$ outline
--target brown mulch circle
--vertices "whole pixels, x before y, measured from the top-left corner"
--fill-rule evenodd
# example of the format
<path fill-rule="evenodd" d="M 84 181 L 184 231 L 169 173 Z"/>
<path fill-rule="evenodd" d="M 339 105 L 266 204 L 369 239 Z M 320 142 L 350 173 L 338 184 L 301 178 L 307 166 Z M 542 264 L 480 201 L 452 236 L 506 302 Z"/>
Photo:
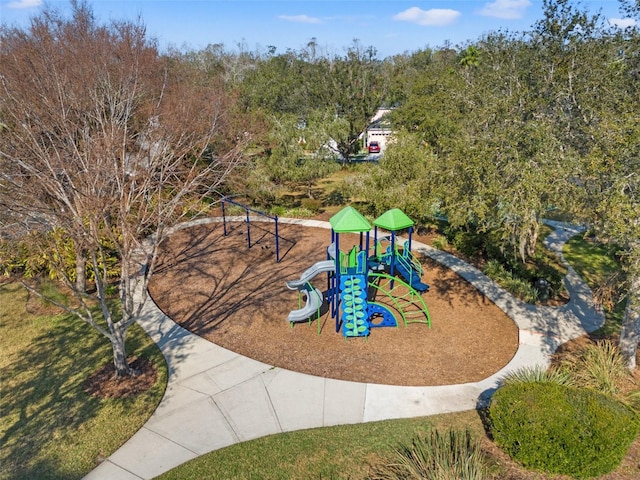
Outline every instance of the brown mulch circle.
<path fill-rule="evenodd" d="M 133 357 L 129 359 L 129 365 L 137 372 L 136 375 L 125 377 L 115 377 L 115 368 L 112 362 L 102 367 L 87 378 L 83 384 L 83 389 L 88 395 L 100 398 L 121 398 L 134 396 L 145 392 L 155 384 L 157 379 L 157 368 L 152 361 L 144 357 Z"/>
<path fill-rule="evenodd" d="M 422 280 L 432 286 L 423 296 L 431 315 L 432 327 L 416 323 L 396 328 L 375 328 L 368 338 L 347 339 L 335 331 L 335 320 L 326 312 L 318 322 L 296 324 L 293 328 L 286 319 L 290 311 L 299 308 L 298 292 L 287 289 L 285 281 L 300 278 L 301 273 L 317 262 L 327 258 L 326 250 L 331 238 L 330 230 L 280 223 L 280 262 L 276 264 L 273 225 L 252 222 L 250 226 L 251 248 L 248 248 L 246 223 L 233 223 L 225 237 L 221 223 L 201 225 L 178 231 L 162 247 L 161 262 L 152 278 L 149 290 L 154 300 L 164 312 L 183 327 L 225 348 L 273 366 L 329 378 L 382 384 L 427 386 L 475 382 L 490 376 L 508 363 L 518 349 L 518 329 L 512 320 L 494 304 L 452 271 L 428 259 L 421 259 L 426 271 Z M 358 235 L 340 235 L 340 249 L 345 252 L 360 241 Z M 327 274 L 320 274 L 311 283 L 324 292 L 327 288 Z"/>

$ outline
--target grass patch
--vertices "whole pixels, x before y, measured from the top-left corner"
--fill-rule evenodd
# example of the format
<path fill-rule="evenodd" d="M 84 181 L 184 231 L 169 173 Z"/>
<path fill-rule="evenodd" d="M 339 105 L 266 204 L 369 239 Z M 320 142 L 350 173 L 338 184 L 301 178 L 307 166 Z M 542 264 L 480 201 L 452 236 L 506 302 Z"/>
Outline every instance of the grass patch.
<path fill-rule="evenodd" d="M 574 386 L 574 381 L 570 373 L 565 369 L 547 369 L 540 366 L 533 367 L 524 367 L 509 373 L 502 379 L 502 385 L 508 385 L 518 383 L 555 383 L 559 385 L 570 386 Z"/>
<path fill-rule="evenodd" d="M 343 168 L 339 168 L 323 177 L 314 181 L 311 188 L 306 184 L 291 182 L 285 185 L 281 185 L 275 199 L 266 204 L 262 204 L 258 207 L 277 216 L 307 217 L 320 213 L 331 214 L 335 213 L 345 206 L 358 200 L 356 195 L 364 173 L 372 167 L 368 164 L 349 164 Z"/>
<path fill-rule="evenodd" d="M 597 288 L 606 282 L 609 277 L 619 271 L 620 266 L 611 251 L 610 246 L 593 242 L 580 235 L 571 238 L 565 245 L 563 250 L 563 254 L 565 258 L 572 266 L 592 288 Z"/>
<path fill-rule="evenodd" d="M 130 328 L 128 338 L 128 352 L 151 359 L 158 368 L 158 380 L 150 390 L 138 396 L 122 399 L 100 399 L 89 396 L 82 390 L 82 383 L 91 373 L 112 360 L 110 343 L 86 324 L 66 313 L 54 315 L 41 315 L 30 311 L 28 294 L 19 283 L 9 283 L 0 286 L 0 442 L 0 479 L 67 479 L 80 478 L 96 466 L 96 461 L 111 454 L 140 428 L 153 412 L 163 395 L 167 379 L 166 365 L 160 352 L 143 330 L 135 324 Z"/>
<path fill-rule="evenodd" d="M 563 250 L 564 257 L 591 288 L 598 301 L 602 304 L 606 319 L 605 325 L 597 332 L 605 336 L 619 333 L 624 315 L 626 299 L 622 291 L 622 286 L 624 279 L 621 267 L 614 255 L 610 246 L 591 241 L 583 236 L 575 236 L 566 243 Z"/>
<path fill-rule="evenodd" d="M 375 467 L 392 459 L 399 445 L 410 444 L 416 435 L 425 436 L 434 428 L 441 430 L 470 428 L 474 435 L 483 435 L 483 426 L 477 411 L 464 412 L 423 418 L 407 419 L 313 429 L 274 435 L 234 445 L 197 458 L 166 473 L 158 478 L 164 480 L 178 479 L 183 480 L 207 478 L 244 479 L 258 478 L 279 479 L 362 479 L 371 475 Z"/>

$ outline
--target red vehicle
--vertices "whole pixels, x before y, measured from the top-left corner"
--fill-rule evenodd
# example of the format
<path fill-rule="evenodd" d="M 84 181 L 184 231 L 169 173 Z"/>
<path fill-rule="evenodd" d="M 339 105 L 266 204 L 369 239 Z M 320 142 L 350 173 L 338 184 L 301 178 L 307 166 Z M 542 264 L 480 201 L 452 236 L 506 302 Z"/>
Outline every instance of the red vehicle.
<path fill-rule="evenodd" d="M 380 153 L 380 146 L 378 142 L 377 141 L 373 141 L 369 143 L 368 150 L 369 153 Z"/>

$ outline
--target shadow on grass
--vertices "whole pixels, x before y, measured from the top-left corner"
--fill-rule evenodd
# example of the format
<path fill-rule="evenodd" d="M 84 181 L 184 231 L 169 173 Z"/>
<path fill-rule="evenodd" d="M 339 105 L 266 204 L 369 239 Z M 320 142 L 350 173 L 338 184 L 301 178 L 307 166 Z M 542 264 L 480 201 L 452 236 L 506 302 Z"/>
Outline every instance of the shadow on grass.
<path fill-rule="evenodd" d="M 5 468 L 12 478 L 69 478 L 70 472 L 63 472 L 46 460 L 35 460 L 43 447 L 72 433 L 94 416 L 99 406 L 99 400 L 88 397 L 82 390 L 81 384 L 94 366 L 108 359 L 109 351 L 105 346 L 105 340 L 69 314 L 45 320 L 50 324 L 31 341 L 29 346 L 18 354 L 14 362 L 3 368 L 0 374 L 5 385 L 2 401 L 3 416 L 11 418 L 10 426 L 3 431 L 0 441 L 3 446 Z"/>
<path fill-rule="evenodd" d="M 96 425 L 96 419 L 106 405 L 114 403 L 89 396 L 82 390 L 83 381 L 98 368 L 112 361 L 109 341 L 69 313 L 53 317 L 27 317 L 25 321 L 41 323 L 26 347 L 14 354 L 12 361 L 0 369 L 2 388 L 0 403 L 3 418 L 0 422 L 1 465 L 0 478 L 23 479 L 65 479 L 80 478 L 93 468 L 97 450 L 106 456 L 112 452 L 102 450 L 107 445 L 126 440 L 118 437 L 118 433 L 109 434 L 111 439 L 97 438 L 85 445 L 81 439 L 91 439 L 91 428 L 99 427 L 103 433 L 110 430 L 102 424 Z M 144 348 L 142 335 L 129 335 L 128 352 L 147 357 L 154 356 L 155 345 Z M 129 402 L 124 400 L 121 407 L 125 414 Z M 15 328 L 20 328 L 19 322 L 8 318 Z M 115 421 L 113 427 L 117 432 L 119 424 Z"/>

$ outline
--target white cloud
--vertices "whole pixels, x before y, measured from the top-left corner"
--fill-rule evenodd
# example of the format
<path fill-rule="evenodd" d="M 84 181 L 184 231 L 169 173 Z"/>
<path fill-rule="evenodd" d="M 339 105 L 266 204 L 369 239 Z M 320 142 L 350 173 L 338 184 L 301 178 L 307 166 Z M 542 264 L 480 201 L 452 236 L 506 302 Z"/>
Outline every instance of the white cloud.
<path fill-rule="evenodd" d="M 38 7 L 42 5 L 42 0 L 15 0 L 8 3 L 6 7 L 13 9 L 22 9 L 29 8 Z"/>
<path fill-rule="evenodd" d="M 460 17 L 461 13 L 458 11 L 450 9 L 437 9 L 423 10 L 417 7 L 412 7 L 393 16 L 393 20 L 405 21 L 423 26 L 443 26 L 452 24 L 454 22 Z"/>
<path fill-rule="evenodd" d="M 495 0 L 495 1 L 485 4 L 483 8 L 481 9 L 480 14 L 484 16 L 494 17 L 502 19 L 519 19 L 523 17 L 526 9 L 531 6 L 531 0 Z"/>
<path fill-rule="evenodd" d="M 319 24 L 323 22 L 320 19 L 315 17 L 311 17 L 307 15 L 296 15 L 292 16 L 286 15 L 281 15 L 277 18 L 287 21 L 297 23 Z"/>
<path fill-rule="evenodd" d="M 632 18 L 610 18 L 609 20 L 608 18 L 608 23 L 613 26 L 623 29 L 628 27 L 632 27 L 636 25 L 636 20 Z"/>

